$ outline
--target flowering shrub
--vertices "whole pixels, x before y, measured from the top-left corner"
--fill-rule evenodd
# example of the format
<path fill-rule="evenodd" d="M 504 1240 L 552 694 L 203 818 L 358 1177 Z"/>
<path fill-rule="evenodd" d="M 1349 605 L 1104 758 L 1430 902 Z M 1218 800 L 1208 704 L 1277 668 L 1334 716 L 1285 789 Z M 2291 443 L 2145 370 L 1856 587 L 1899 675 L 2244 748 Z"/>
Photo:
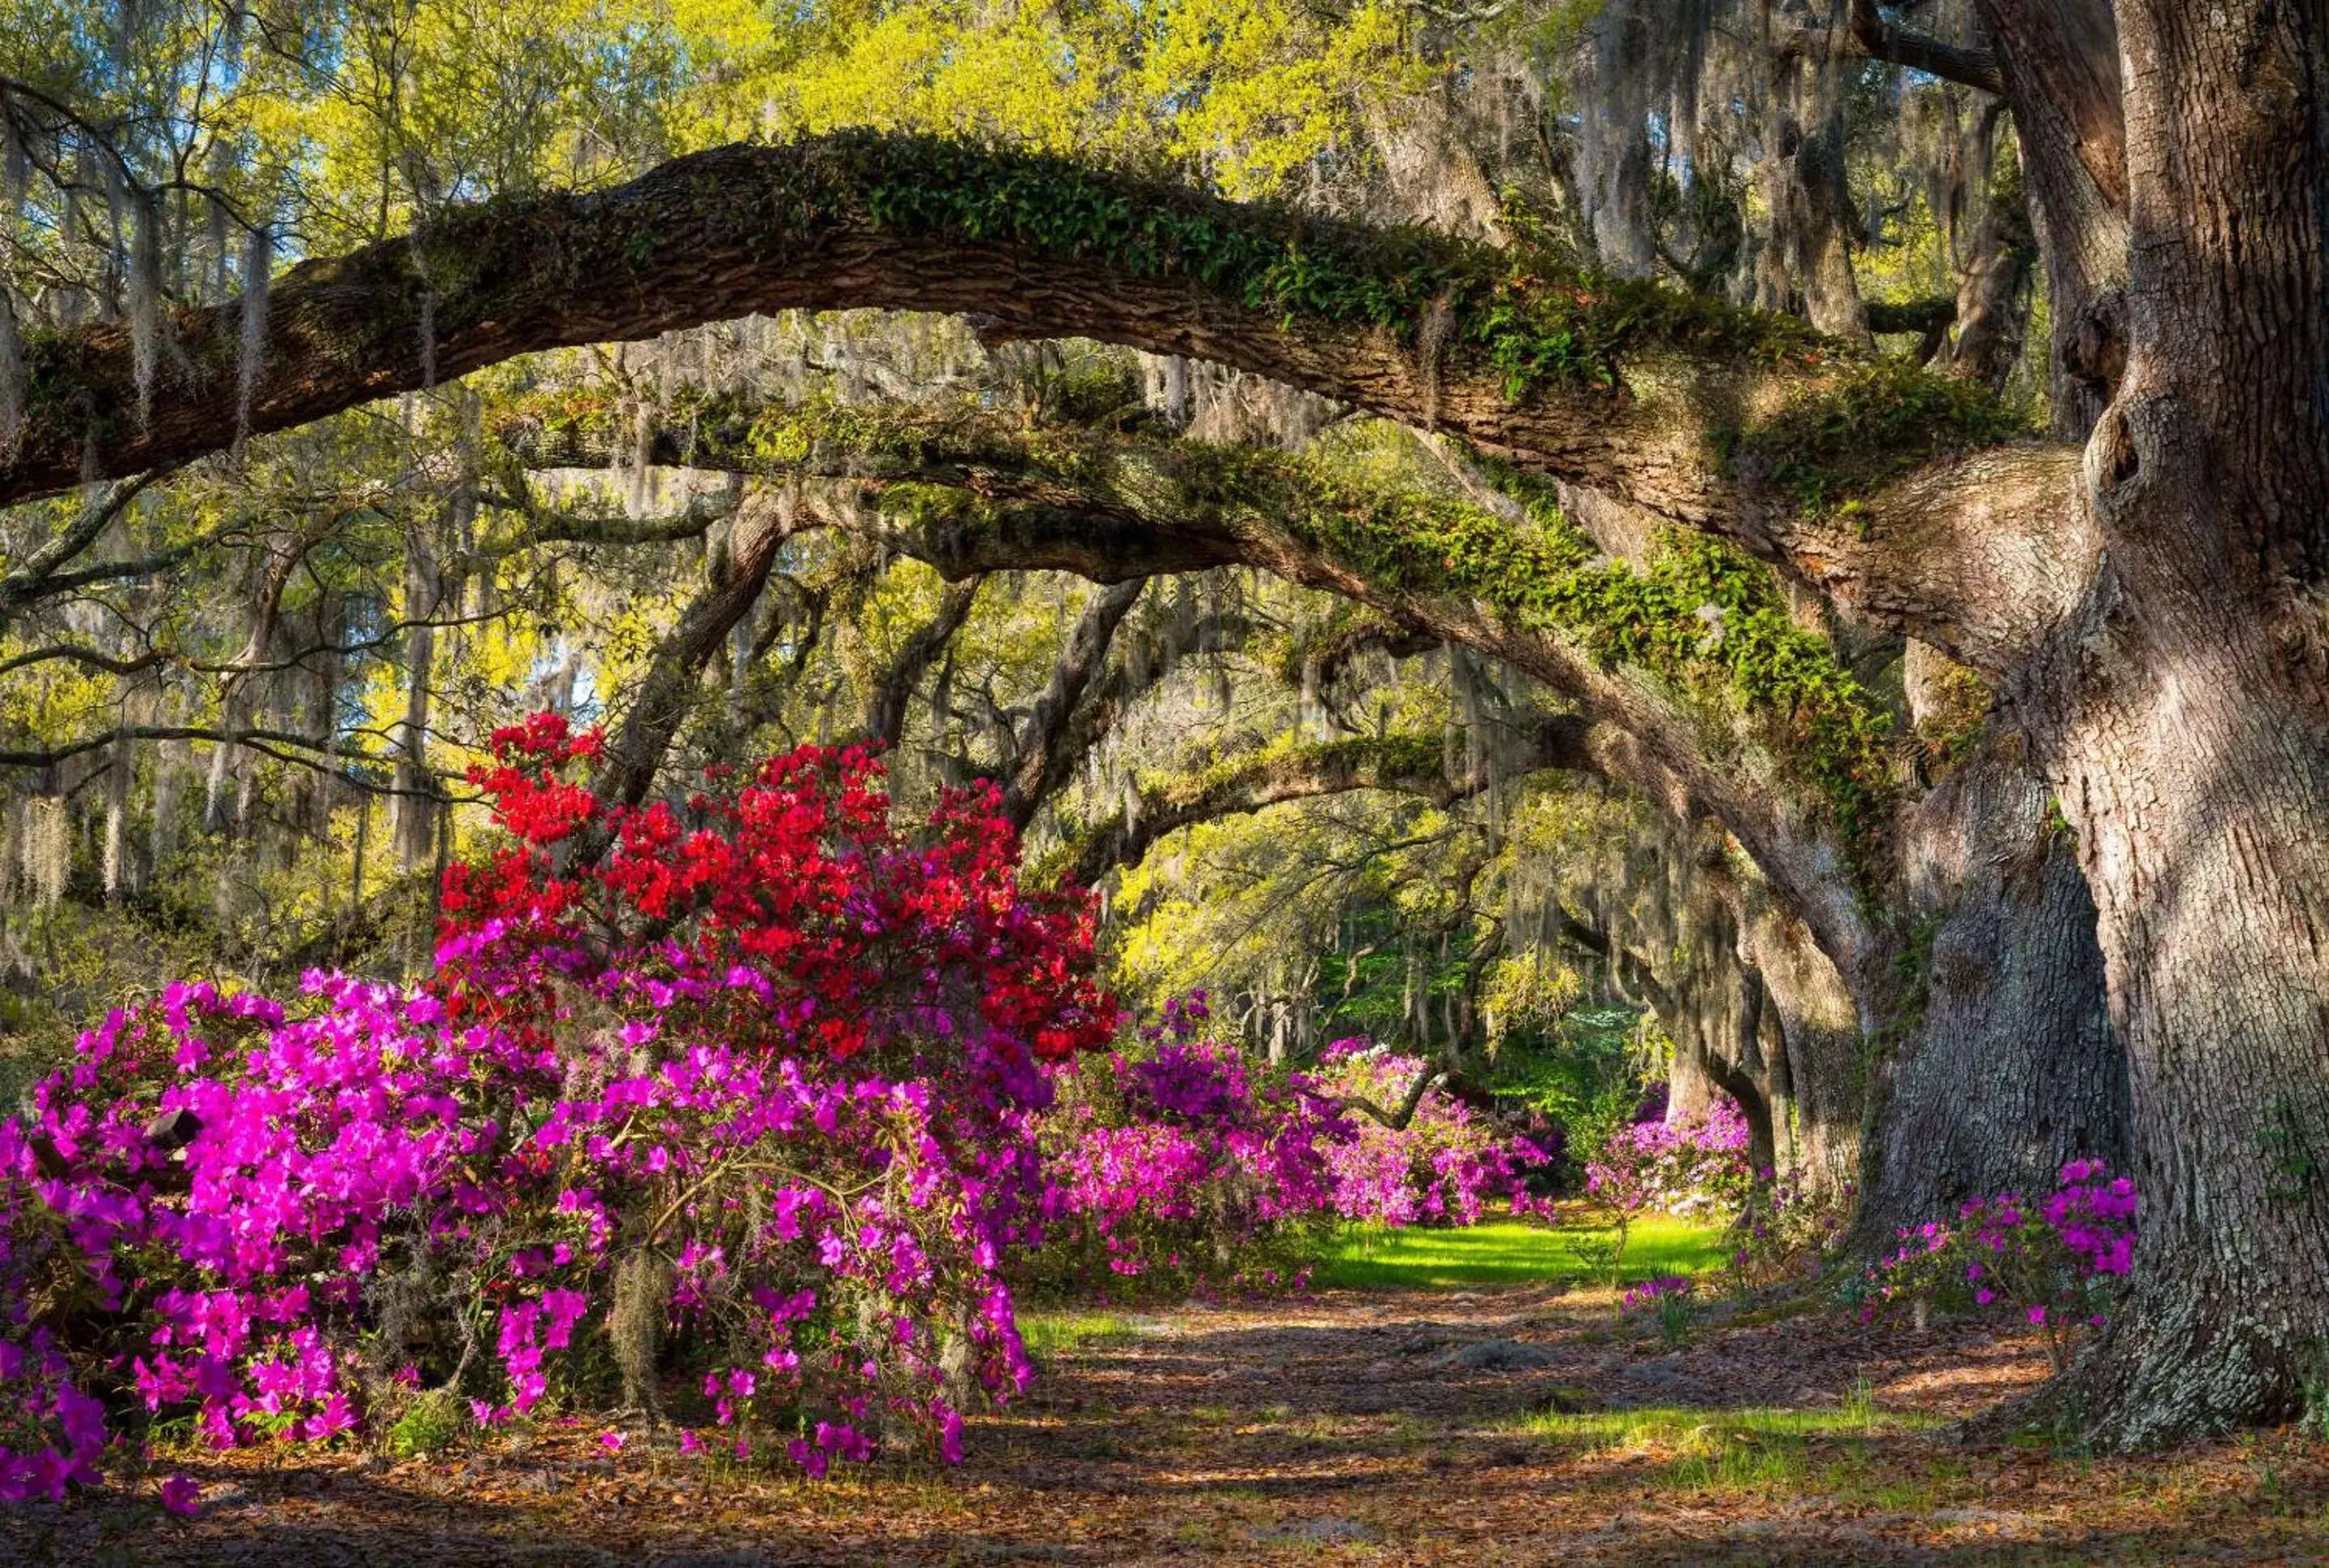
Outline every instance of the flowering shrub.
<path fill-rule="evenodd" d="M 1844 1232 L 1854 1190 L 1851 1184 L 1813 1186 L 1790 1175 L 1769 1179 L 1767 1172 L 1759 1174 L 1731 1227 L 1730 1271 L 1740 1289 L 1752 1289 L 1818 1274 L 1825 1250 Z"/>
<path fill-rule="evenodd" d="M 1618 1306 L 1621 1318 L 1649 1322 L 1656 1327 L 1663 1341 L 1670 1346 L 1678 1346 L 1688 1337 L 1694 1302 L 1694 1282 L 1685 1276 L 1667 1275 L 1654 1278 L 1626 1290 Z"/>
<path fill-rule="evenodd" d="M 1534 1207 L 1523 1185 L 1527 1172 L 1549 1163 L 1552 1156 L 1525 1138 L 1502 1137 L 1462 1101 L 1436 1088 L 1424 1093 L 1406 1128 L 1394 1129 L 1364 1116 L 1348 1116 L 1349 1137 L 1327 1144 L 1324 1156 L 1333 1181 L 1332 1204 L 1342 1217 L 1395 1226 L 1420 1223 L 1473 1224 L 1491 1203 L 1501 1199 L 1515 1214 Z M 1322 1053 L 1320 1067 L 1305 1081 L 1308 1090 L 1330 1100 L 1356 1096 L 1387 1108 L 1401 1102 L 1426 1063 L 1355 1038 L 1334 1042 Z"/>
<path fill-rule="evenodd" d="M 1423 1064 L 1348 1039 L 1329 1046 L 1316 1072 L 1278 1076 L 1248 1061 L 1235 1046 L 1201 1038 L 1207 1015 L 1202 993 L 1168 1003 L 1162 1023 L 1144 1032 L 1139 1047 L 1059 1070 L 1059 1105 L 1043 1119 L 1045 1246 L 1027 1265 L 1030 1276 L 1051 1287 L 1140 1276 L 1151 1289 L 1280 1282 L 1300 1274 L 1299 1256 L 1315 1228 L 1340 1218 L 1382 1224 L 1474 1223 L 1497 1200 L 1520 1212 L 1531 1206 L 1522 1179 L 1548 1157 L 1528 1139 L 1500 1136 L 1467 1106 L 1436 1088 L 1425 1094 L 1405 1129 L 1391 1129 L 1344 1109 L 1344 1097 L 1363 1096 L 1382 1105 L 1400 1102 Z"/>
<path fill-rule="evenodd" d="M 1655 1312 L 1664 1303 L 1689 1298 L 1694 1292 L 1694 1282 L 1686 1276 L 1669 1275 L 1655 1277 L 1627 1289 L 1621 1298 L 1620 1316 L 1634 1317 Z"/>
<path fill-rule="evenodd" d="M 664 1404 L 674 1369 L 702 1429 L 739 1456 L 776 1448 L 813 1475 L 889 1440 L 924 1440 L 957 1459 L 965 1403 L 1023 1388 L 1028 1374 L 1000 1264 L 1035 1228 L 1042 1178 L 1032 1122 L 1051 1097 L 1046 1066 L 1107 1042 L 1117 1012 L 1096 986 L 1088 910 L 1017 888 L 1014 838 L 987 794 L 949 794 L 919 836 L 893 831 L 877 764 L 862 751 L 803 749 L 674 808 L 606 811 L 570 774 L 596 759 L 597 740 L 541 717 L 495 737 L 496 766 L 479 773 L 514 842 L 486 865 L 448 875 L 438 976 L 417 992 L 311 974 L 295 1007 L 189 984 L 85 1035 L 80 1062 L 39 1086 L 30 1123 L 0 1126 L 0 1496 L 54 1495 L 90 1478 L 104 1441 L 95 1393 L 192 1413 L 210 1441 L 332 1438 L 421 1384 L 462 1392 L 479 1422 L 508 1422 L 550 1399 Z M 608 853 L 566 865 L 570 845 L 596 839 Z"/>
<path fill-rule="evenodd" d="M 1967 1202 L 1954 1223 L 1931 1223 L 1899 1233 L 1900 1247 L 1854 1284 L 1864 1318 L 1900 1303 L 1938 1305 L 1950 1310 L 1993 1308 L 2013 1311 L 2041 1330 L 2051 1362 L 2058 1372 L 2067 1365 L 2085 1330 L 2104 1324 L 2111 1294 L 2130 1267 L 2138 1196 L 2129 1177 L 2111 1178 L 2101 1161 L 2074 1160 L 2060 1168 L 2058 1189 L 2035 1206 L 2013 1193 Z"/>
<path fill-rule="evenodd" d="M 1588 1193 L 1627 1216 L 1643 1211 L 1732 1217 L 1745 1206 L 1754 1176 L 1748 1158 L 1749 1129 L 1735 1101 L 1717 1096 L 1705 1110 L 1677 1120 L 1643 1120 L 1615 1129 L 1600 1155 L 1587 1165 Z"/>
<path fill-rule="evenodd" d="M 1045 1245 L 1025 1265 L 1029 1276 L 1052 1288 L 1139 1275 L 1152 1290 L 1282 1280 L 1298 1271 L 1299 1242 L 1331 1207 L 1332 1185 L 1325 1152 L 1352 1135 L 1341 1118 L 1295 1081 L 1272 1076 L 1250 1064 L 1235 1046 L 1201 1038 L 1208 1012 L 1202 994 L 1167 1003 L 1162 1022 L 1143 1031 L 1138 1046 L 1058 1071 L 1059 1103 L 1043 1119 Z"/>

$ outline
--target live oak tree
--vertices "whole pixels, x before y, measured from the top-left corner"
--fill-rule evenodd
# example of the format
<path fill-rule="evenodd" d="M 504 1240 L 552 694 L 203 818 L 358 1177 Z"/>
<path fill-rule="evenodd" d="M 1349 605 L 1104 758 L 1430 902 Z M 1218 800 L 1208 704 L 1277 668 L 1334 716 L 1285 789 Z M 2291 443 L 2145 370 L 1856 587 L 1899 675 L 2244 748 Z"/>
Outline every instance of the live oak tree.
<path fill-rule="evenodd" d="M 846 305 L 965 314 L 991 339 L 1081 335 L 1230 365 L 1445 436 L 1521 471 L 1606 497 L 1661 525 L 1726 541 L 1872 625 L 1910 636 L 1989 680 L 2051 794 L 2091 895 L 2113 1028 L 2126 1054 L 2136 1175 L 2148 1199 L 2135 1293 L 2069 1389 L 2100 1441 L 2133 1445 L 2289 1411 L 2328 1325 L 2318 1281 L 2329 1276 L 2329 963 L 2321 951 L 2329 767 L 2319 604 L 2329 464 L 2329 17 L 2319 4 L 1990 4 L 1980 6 L 2051 280 L 2056 440 L 2022 440 L 1974 384 L 1885 364 L 1781 319 L 1410 232 L 1378 232 L 1222 203 L 1172 185 L 951 144 L 856 137 L 699 153 L 611 190 L 434 209 L 418 232 L 294 268 L 257 314 L 233 303 L 24 335 L 20 429 L 0 475 L 0 499 L 170 466 L 393 392 L 549 346 L 628 339 L 759 310 Z M 1136 505 L 1043 535 L 1044 495 L 1021 492 L 999 506 L 920 506 L 912 521 L 948 571 L 1043 564 L 1117 579 L 1240 559 L 1361 600 L 1534 673 L 1622 731 L 1744 845 L 1865 1006 L 1898 1006 L 1909 934 L 1859 908 L 1866 871 L 1892 875 L 1869 845 L 1848 764 L 1787 802 L 1725 776 L 1675 719 L 1569 641 L 1562 579 L 1529 531 L 1491 508 L 1325 507 L 1174 533 Z"/>

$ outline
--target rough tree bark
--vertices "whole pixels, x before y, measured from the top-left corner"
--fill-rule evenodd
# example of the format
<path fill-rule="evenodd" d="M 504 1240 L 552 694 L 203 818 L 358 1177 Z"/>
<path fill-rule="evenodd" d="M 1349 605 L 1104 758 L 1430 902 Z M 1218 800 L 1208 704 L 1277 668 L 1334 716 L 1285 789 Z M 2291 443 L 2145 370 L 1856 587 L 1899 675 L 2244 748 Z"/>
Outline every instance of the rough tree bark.
<path fill-rule="evenodd" d="M 2122 0 L 2129 210 L 2126 372 L 2088 449 L 2085 488 L 2105 556 L 2077 622 L 2052 640 L 2012 691 L 2054 778 L 2096 900 L 2113 1020 L 2128 1049 L 2138 1178 L 2145 1199 L 2131 1299 L 2080 1367 L 2073 1386 L 2100 1441 L 2136 1447 L 2295 1409 L 2310 1364 L 2329 1339 L 2329 637 L 2320 598 L 2329 559 L 2329 7 L 2277 0 Z"/>
<path fill-rule="evenodd" d="M 1909 810 L 1900 827 L 1908 912 L 1917 932 L 1903 955 L 1912 971 L 1900 1014 L 1871 1040 L 1870 1101 L 1853 1250 L 1870 1254 L 1891 1244 L 1900 1229 L 1953 1214 L 1966 1200 L 1999 1192 L 2045 1192 L 2066 1159 L 2097 1156 L 2125 1170 L 2127 1113 L 2125 1057 L 2108 1026 L 2094 908 L 2070 844 L 2051 814 L 2051 794 L 2019 759 L 1994 749 L 1966 762 Z"/>

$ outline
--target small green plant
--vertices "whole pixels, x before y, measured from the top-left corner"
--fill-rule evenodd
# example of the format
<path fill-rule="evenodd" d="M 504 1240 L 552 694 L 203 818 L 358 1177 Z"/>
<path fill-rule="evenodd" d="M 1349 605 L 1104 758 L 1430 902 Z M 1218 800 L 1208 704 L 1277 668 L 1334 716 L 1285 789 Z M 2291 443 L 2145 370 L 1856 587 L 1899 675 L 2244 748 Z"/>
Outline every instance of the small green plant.
<path fill-rule="evenodd" d="M 1613 1288 L 1617 1285 L 1626 1246 L 1627 1227 L 1622 1220 L 1610 1234 L 1576 1235 L 1567 1238 L 1570 1252 L 1588 1277 L 1604 1281 Z"/>
<path fill-rule="evenodd" d="M 450 1389 L 434 1389 L 418 1395 L 385 1434 L 385 1446 L 391 1456 L 401 1459 L 424 1457 L 449 1449 L 467 1437 L 474 1425 L 459 1399 Z"/>
<path fill-rule="evenodd" d="M 1794 1175 L 1756 1182 L 1727 1236 L 1732 1247 L 1726 1267 L 1731 1287 L 1740 1295 L 1782 1283 L 1798 1283 L 1819 1276 L 1828 1247 L 1842 1234 L 1846 1223 L 1854 1186 L 1848 1183 L 1833 1187 L 1809 1187 Z"/>
<path fill-rule="evenodd" d="M 1621 1317 L 1636 1320 L 1646 1320 L 1655 1326 L 1663 1343 L 1671 1350 L 1687 1343 L 1695 1314 L 1694 1284 L 1688 1277 L 1674 1275 L 1652 1279 L 1627 1291 L 1619 1308 Z"/>
<path fill-rule="evenodd" d="M 1655 1314 L 1655 1320 L 1662 1343 L 1669 1349 L 1679 1348 L 1688 1341 L 1693 1316 L 1692 1302 L 1687 1295 L 1668 1297 L 1659 1302 Z"/>
<path fill-rule="evenodd" d="M 2301 1387 L 2301 1428 L 2317 1437 L 2329 1439 L 2329 1340 L 2318 1340 L 2314 1344 Z"/>
<path fill-rule="evenodd" d="M 1746 1424 L 1713 1419 L 1689 1434 L 1671 1469 L 1672 1483 L 1683 1488 L 1735 1490 L 1794 1485 L 1806 1470 L 1805 1442 L 1796 1434 L 1768 1432 Z"/>
<path fill-rule="evenodd" d="M 1872 1384 L 1864 1374 L 1855 1378 L 1853 1387 L 1843 1406 L 1843 1422 L 1847 1427 L 1855 1427 L 1864 1433 L 1872 1432 L 1879 1419 Z"/>

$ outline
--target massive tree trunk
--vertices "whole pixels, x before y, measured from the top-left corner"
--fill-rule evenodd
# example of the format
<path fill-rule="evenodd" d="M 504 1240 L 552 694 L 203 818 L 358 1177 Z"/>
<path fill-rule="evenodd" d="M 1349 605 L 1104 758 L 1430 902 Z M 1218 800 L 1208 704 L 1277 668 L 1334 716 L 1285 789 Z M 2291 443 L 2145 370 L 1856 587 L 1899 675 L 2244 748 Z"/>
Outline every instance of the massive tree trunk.
<path fill-rule="evenodd" d="M 2090 508 L 2108 560 L 2080 620 L 2066 630 L 2019 693 L 2058 788 L 2096 898 L 2113 1016 L 2128 1053 L 2143 1214 L 2132 1299 L 2082 1367 L 2075 1388 L 2100 1440 L 2138 1446 L 2295 1410 L 2308 1364 L 2329 1341 L 2329 646 L 2320 597 L 2329 549 L 2329 10 L 2276 0 L 2132 0 L 2121 5 L 2131 213 L 2127 372 L 2088 450 Z"/>
<path fill-rule="evenodd" d="M 2051 793 L 2018 760 L 1993 750 L 1966 762 L 1906 813 L 1900 826 L 1909 916 L 1916 924 L 1904 958 L 1910 972 L 1900 1011 L 1872 1039 L 1871 1112 L 1852 1251 L 1872 1254 L 1892 1244 L 1899 1229 L 1954 1214 L 1966 1199 L 1996 1193 L 2048 1191 L 2060 1164 L 2075 1157 L 2099 1157 L 2125 1169 L 2126 1110 L 2125 1058 L 2108 1027 L 2094 908 L 2068 840 L 2051 814 Z"/>

